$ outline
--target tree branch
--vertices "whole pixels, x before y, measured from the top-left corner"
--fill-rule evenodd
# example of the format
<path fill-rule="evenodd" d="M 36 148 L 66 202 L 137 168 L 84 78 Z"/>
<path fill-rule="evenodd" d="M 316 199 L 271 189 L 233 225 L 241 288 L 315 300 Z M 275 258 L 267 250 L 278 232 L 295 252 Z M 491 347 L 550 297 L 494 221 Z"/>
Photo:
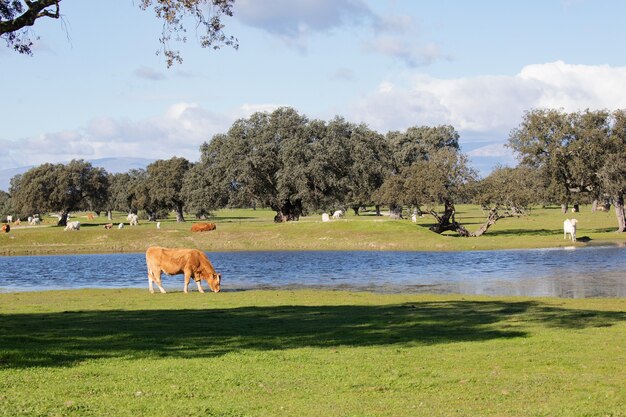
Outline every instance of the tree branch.
<path fill-rule="evenodd" d="M 35 21 L 39 18 L 44 17 L 59 18 L 59 2 L 62 0 L 39 0 L 35 1 L 24 1 L 29 9 L 16 18 L 9 20 L 0 22 L 0 35 L 17 31 L 34 25 Z M 47 8 L 56 4 L 56 10 L 53 12 L 45 9 Z"/>

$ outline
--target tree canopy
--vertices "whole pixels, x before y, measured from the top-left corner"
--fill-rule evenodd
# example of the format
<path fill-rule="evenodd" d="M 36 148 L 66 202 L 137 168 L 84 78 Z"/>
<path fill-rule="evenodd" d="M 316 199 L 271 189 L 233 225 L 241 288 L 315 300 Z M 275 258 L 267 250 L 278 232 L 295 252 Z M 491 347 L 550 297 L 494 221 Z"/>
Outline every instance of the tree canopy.
<path fill-rule="evenodd" d="M 175 210 L 178 222 L 185 221 L 183 211 L 185 204 L 181 191 L 183 187 L 183 180 L 190 167 L 190 163 L 187 159 L 179 157 L 174 157 L 167 160 L 158 160 L 149 165 L 146 170 L 147 174 L 147 188 L 151 197 L 152 203 L 157 207 L 164 209 Z"/>
<path fill-rule="evenodd" d="M 175 62 L 182 63 L 182 58 L 179 51 L 170 46 L 171 42 L 187 42 L 185 20 L 192 17 L 196 24 L 196 30 L 201 29 L 202 33 L 199 38 L 201 47 L 217 49 L 223 46 L 239 47 L 237 39 L 224 33 L 223 17 L 232 16 L 234 0 L 139 0 L 139 7 L 144 10 L 152 10 L 157 18 L 163 22 L 163 30 L 159 41 L 162 47 L 157 51 L 165 56 L 168 68 Z M 8 47 L 19 53 L 32 55 L 33 39 L 29 29 L 40 19 L 47 18 L 59 19 L 61 15 L 61 6 L 62 0 L 0 0 L 0 38 L 4 39 Z"/>
<path fill-rule="evenodd" d="M 65 225 L 67 220 L 67 214 L 72 211 L 81 210 L 96 210 L 105 208 L 108 195 L 108 177 L 104 169 L 94 167 L 89 163 L 82 160 L 73 160 L 67 164 L 44 164 L 26 171 L 24 174 L 14 177 L 12 181 L 10 191 L 12 208 L 23 216 L 31 214 L 53 211 L 60 213 L 59 225 Z"/>
<path fill-rule="evenodd" d="M 545 181 L 545 186 L 552 198 L 566 204 L 582 200 L 610 199 L 615 206 L 619 231 L 625 231 L 622 179 L 619 174 L 626 151 L 626 114 L 624 110 L 610 112 L 602 110 L 568 113 L 558 110 L 538 110 L 527 111 L 520 126 L 512 131 L 509 140 L 509 146 L 515 150 L 520 159 L 520 165 L 538 170 Z"/>
<path fill-rule="evenodd" d="M 311 121 L 291 108 L 280 108 L 271 113 L 256 113 L 248 118 L 236 121 L 227 133 L 214 136 L 211 142 L 203 144 L 201 160 L 193 172 L 211 180 L 210 193 L 227 200 L 229 205 L 245 204 L 267 206 L 276 211 L 277 222 L 296 220 L 302 215 L 317 210 L 329 210 L 346 207 L 358 207 L 372 202 L 372 194 L 382 184 L 387 168 L 387 153 L 384 138 L 363 125 L 355 125 L 337 117 L 328 123 L 318 120 Z"/>
<path fill-rule="evenodd" d="M 227 132 L 215 135 L 200 146 L 200 161 L 193 163 L 179 157 L 156 161 L 145 169 L 110 175 L 103 170 L 81 160 L 64 164 L 44 164 L 12 178 L 9 196 L 0 195 L 0 203 L 21 217 L 54 210 L 65 217 L 70 210 L 119 210 L 133 212 L 145 211 L 149 219 L 155 220 L 173 209 L 179 221 L 184 221 L 184 212 L 206 217 L 212 210 L 227 207 L 268 207 L 276 211 L 275 222 L 296 221 L 302 216 L 317 212 L 353 208 L 358 215 L 359 207 L 384 204 L 397 214 L 407 207 L 432 215 L 435 220 L 430 229 L 437 233 L 453 231 L 463 236 L 481 236 L 500 218 L 526 213 L 532 205 L 608 198 L 614 205 L 620 232 L 626 228 L 623 196 L 626 191 L 626 111 L 590 111 L 571 113 L 553 110 L 535 110 L 528 112 L 519 127 L 511 133 L 509 144 L 520 156 L 518 167 L 497 167 L 486 178 L 480 179 L 459 147 L 459 135 L 452 126 L 413 126 L 402 132 L 394 131 L 383 135 L 362 124 L 353 124 L 338 116 L 328 121 L 309 119 L 292 108 L 284 107 L 271 112 L 260 112 L 234 122 Z M 455 204 L 471 201 L 480 204 L 488 213 L 486 222 L 477 230 L 469 232 L 456 217 Z"/>

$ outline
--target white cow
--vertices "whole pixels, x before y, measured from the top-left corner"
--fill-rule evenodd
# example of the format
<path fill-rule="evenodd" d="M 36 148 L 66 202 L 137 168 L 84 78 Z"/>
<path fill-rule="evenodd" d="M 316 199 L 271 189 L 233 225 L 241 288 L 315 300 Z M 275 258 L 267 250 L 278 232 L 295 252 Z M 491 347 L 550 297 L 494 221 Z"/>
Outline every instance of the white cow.
<path fill-rule="evenodd" d="M 68 222 L 64 230 L 64 231 L 68 231 L 80 230 L 80 225 L 81 225 L 79 221 L 71 221 L 73 222 Z"/>
<path fill-rule="evenodd" d="M 323 213 L 322 216 L 322 222 L 328 222 L 330 221 L 330 217 L 328 213 Z"/>
<path fill-rule="evenodd" d="M 575 219 L 566 219 L 564 222 L 564 239 L 567 239 L 567 235 L 569 234 L 573 242 L 576 242 L 576 230 L 578 221 Z"/>
<path fill-rule="evenodd" d="M 334 218 L 332 219 L 340 219 L 344 217 L 344 213 L 343 210 L 338 210 L 334 212 L 332 217 Z"/>
<path fill-rule="evenodd" d="M 127 219 L 129 220 L 130 226 L 134 226 L 138 225 L 138 215 L 136 214 L 132 213 L 128 215 Z"/>
<path fill-rule="evenodd" d="M 118 228 L 119 229 L 123 229 L 124 227 L 124 223 L 119 223 Z"/>
<path fill-rule="evenodd" d="M 13 221 L 13 216 L 11 215 L 7 215 L 6 217 L 7 223 L 12 223 Z"/>

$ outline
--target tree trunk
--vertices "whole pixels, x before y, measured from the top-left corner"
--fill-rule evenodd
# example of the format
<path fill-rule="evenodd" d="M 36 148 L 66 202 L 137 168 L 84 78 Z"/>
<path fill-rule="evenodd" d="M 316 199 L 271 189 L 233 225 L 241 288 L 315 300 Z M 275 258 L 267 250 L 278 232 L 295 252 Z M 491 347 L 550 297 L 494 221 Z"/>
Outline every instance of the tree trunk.
<path fill-rule="evenodd" d="M 394 207 L 390 207 L 390 216 L 389 214 L 390 219 L 398 220 L 403 218 L 402 213 L 402 206 L 396 206 Z"/>
<path fill-rule="evenodd" d="M 501 217 L 498 213 L 497 208 L 492 208 L 489 213 L 489 215 L 486 223 L 485 223 L 476 231 L 469 234 L 469 236 L 474 237 L 478 237 L 486 233 L 488 229 L 498 221 Z"/>
<path fill-rule="evenodd" d="M 597 199 L 594 199 L 592 203 L 591 210 L 592 212 L 596 212 L 597 211 L 598 201 Z"/>
<path fill-rule="evenodd" d="M 277 208 L 273 208 L 277 213 L 274 218 L 274 222 L 279 223 L 290 221 L 298 221 L 303 211 L 301 203 L 298 201 L 294 203 L 290 201 L 284 201 L 282 207 Z"/>
<path fill-rule="evenodd" d="M 109 221 L 110 223 L 112 220 L 112 210 L 107 210 L 107 218 Z"/>
<path fill-rule="evenodd" d="M 437 224 L 430 227 L 429 230 L 439 234 L 451 230 L 459 232 L 463 236 L 469 236 L 469 232 L 465 228 L 455 221 L 454 214 L 455 216 L 455 209 L 454 204 L 450 201 L 445 201 L 444 206 L 444 213 L 440 216 L 435 210 L 430 210 L 430 214 L 437 220 Z"/>
<path fill-rule="evenodd" d="M 561 205 L 561 209 L 562 213 L 566 214 L 568 211 L 568 205 L 569 204 L 565 203 Z"/>
<path fill-rule="evenodd" d="M 352 208 L 354 212 L 355 217 L 356 216 L 359 216 L 359 206 L 353 206 Z"/>
<path fill-rule="evenodd" d="M 57 226 L 63 226 L 63 227 L 67 226 L 67 219 L 69 212 L 70 211 L 65 210 L 64 211 L 60 213 L 60 217 L 58 221 Z"/>
<path fill-rule="evenodd" d="M 429 212 L 437 219 L 438 223 L 430 227 L 430 230 L 440 234 L 449 230 L 456 231 L 461 237 L 478 237 L 484 234 L 493 225 L 500 219 L 504 217 L 511 217 L 511 214 L 500 215 L 496 207 L 490 209 L 487 221 L 475 232 L 470 232 L 461 224 L 457 222 L 454 217 L 455 211 L 454 205 L 450 202 L 446 202 L 445 205 L 444 214 L 440 217 L 433 209 Z"/>
<path fill-rule="evenodd" d="M 624 207 L 624 201 L 623 194 L 621 194 L 617 196 L 616 195 L 614 203 L 615 211 L 617 217 L 618 223 L 618 228 L 617 232 L 624 232 L 626 229 L 626 219 Z"/>
<path fill-rule="evenodd" d="M 180 206 L 175 210 L 176 214 L 176 221 L 179 222 L 185 222 L 185 221 L 183 213 L 183 208 L 184 207 Z"/>
<path fill-rule="evenodd" d="M 381 216 L 380 207 L 380 205 L 376 205 L 375 208 L 375 212 L 376 214 L 374 215 L 378 216 Z"/>

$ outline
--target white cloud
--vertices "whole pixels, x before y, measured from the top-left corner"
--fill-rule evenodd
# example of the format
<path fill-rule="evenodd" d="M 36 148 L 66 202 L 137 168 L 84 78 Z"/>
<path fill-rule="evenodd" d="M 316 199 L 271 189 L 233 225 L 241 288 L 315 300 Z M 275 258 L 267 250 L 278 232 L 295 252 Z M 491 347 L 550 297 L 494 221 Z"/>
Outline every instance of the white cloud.
<path fill-rule="evenodd" d="M 412 16 L 406 15 L 386 15 L 378 18 L 375 22 L 375 27 L 378 31 L 382 32 L 386 32 L 405 33 L 413 32 L 419 25 Z"/>
<path fill-rule="evenodd" d="M 382 81 L 379 85 L 378 84 L 377 91 L 382 94 L 392 93 L 394 89 L 394 85 L 390 82 L 386 81 Z"/>
<path fill-rule="evenodd" d="M 238 0 L 235 4 L 235 17 L 250 26 L 263 30 L 288 42 L 300 44 L 301 39 L 317 32 L 325 32 L 344 25 L 357 24 L 367 20 L 376 18 L 364 1 L 360 0 L 267 0 L 263 1 L 253 0 Z"/>
<path fill-rule="evenodd" d="M 133 71 L 133 75 L 139 78 L 151 80 L 158 81 L 166 79 L 166 76 L 161 72 L 160 72 L 148 67 L 142 66 Z"/>
<path fill-rule="evenodd" d="M 535 108 L 561 108 L 568 112 L 588 109 L 609 109 L 626 108 L 626 67 L 575 65 L 558 62 L 526 66 L 515 76 L 484 76 L 450 79 L 435 78 L 421 73 L 405 74 L 402 80 L 386 80 L 379 84 L 375 90 L 355 102 L 348 116 L 355 121 L 364 121 L 374 128 L 382 131 L 402 129 L 415 124 L 449 124 L 479 140 L 481 134 L 490 138 L 499 137 L 502 143 L 506 140 L 511 129 L 519 125 L 525 111 Z"/>
<path fill-rule="evenodd" d="M 259 112 L 271 112 L 277 109 L 287 105 L 273 104 L 268 103 L 266 104 L 244 104 L 237 109 L 231 113 L 234 118 L 239 118 L 248 117 L 254 113 Z"/>
<path fill-rule="evenodd" d="M 58 132 L 45 133 L 38 136 L 11 141 L 3 145 L 7 150 L 0 161 L 7 163 L 7 167 L 16 166 L 15 161 L 20 161 L 20 165 L 36 165 L 46 162 L 61 162 L 73 159 L 92 159 L 108 157 L 126 157 L 130 156 L 157 159 L 169 158 L 175 155 L 185 157 L 191 160 L 197 160 L 199 156 L 199 148 L 202 143 L 211 139 L 212 135 L 226 130 L 232 122 L 232 117 L 212 113 L 193 103 L 176 103 L 168 108 L 161 117 L 142 120 L 132 120 L 103 117 L 93 119 L 86 126 Z"/>
<path fill-rule="evenodd" d="M 166 159 L 176 155 L 195 161 L 200 157 L 199 148 L 202 143 L 211 139 L 214 134 L 226 132 L 235 119 L 247 117 L 256 112 L 270 112 L 281 106 L 276 104 L 245 104 L 224 114 L 218 114 L 208 111 L 197 103 L 179 102 L 168 107 L 161 116 L 142 120 L 102 117 L 92 119 L 84 126 L 57 132 L 44 133 L 35 137 L 4 141 L 0 143 L 6 151 L 0 155 L 0 165 L 7 168 L 29 165 L 37 165 L 47 162 L 55 163 L 68 161 L 72 159 L 93 159 L 113 157 L 139 157 L 153 159 Z"/>
<path fill-rule="evenodd" d="M 383 34 L 376 37 L 368 41 L 364 42 L 363 47 L 366 52 L 372 52 L 398 59 L 410 67 L 424 66 L 429 65 L 438 60 L 450 60 L 451 58 L 442 52 L 440 46 L 434 43 L 430 43 L 422 45 L 407 37 L 402 37 Z"/>
<path fill-rule="evenodd" d="M 512 153 L 511 149 L 506 147 L 501 143 L 497 143 L 480 147 L 472 150 L 466 153 L 471 157 L 478 157 L 501 158 L 508 158 L 512 157 Z"/>
<path fill-rule="evenodd" d="M 382 80 L 368 93 L 355 100 L 348 110 L 341 110 L 341 115 L 354 122 L 364 122 L 377 131 L 402 130 L 415 125 L 452 124 L 461 134 L 461 142 L 474 160 L 512 161 L 510 151 L 502 146 L 507 140 L 510 130 L 519 125 L 525 111 L 535 108 L 561 108 L 568 112 L 588 109 L 611 109 L 626 108 L 626 67 L 575 65 L 558 62 L 528 65 L 512 76 L 481 76 L 449 79 L 437 78 L 415 71 L 405 73 L 402 77 Z M 5 151 L 0 156 L 0 165 L 7 168 L 19 165 L 35 165 L 45 162 L 59 162 L 77 158 L 93 159 L 106 157 L 131 156 L 158 159 L 179 155 L 195 161 L 199 155 L 199 146 L 217 133 L 225 132 L 236 118 L 249 117 L 253 112 L 263 111 L 270 112 L 286 104 L 266 103 L 246 103 L 222 114 L 213 113 L 197 103 L 189 101 L 172 104 L 158 117 L 140 120 L 104 117 L 94 118 L 83 126 L 0 143 Z M 324 114 L 325 109 L 319 109 L 317 114 Z"/>
<path fill-rule="evenodd" d="M 281 40 L 287 45 L 304 52 L 311 37 L 318 34 L 325 34 L 347 27 L 361 27 L 364 31 L 362 47 L 366 51 L 398 59 L 411 67 L 428 65 L 437 60 L 450 59 L 436 43 L 424 41 L 418 33 L 419 25 L 410 15 L 390 15 L 378 14 L 371 10 L 364 0 L 236 0 L 234 16 L 246 25 L 259 29 Z"/>

